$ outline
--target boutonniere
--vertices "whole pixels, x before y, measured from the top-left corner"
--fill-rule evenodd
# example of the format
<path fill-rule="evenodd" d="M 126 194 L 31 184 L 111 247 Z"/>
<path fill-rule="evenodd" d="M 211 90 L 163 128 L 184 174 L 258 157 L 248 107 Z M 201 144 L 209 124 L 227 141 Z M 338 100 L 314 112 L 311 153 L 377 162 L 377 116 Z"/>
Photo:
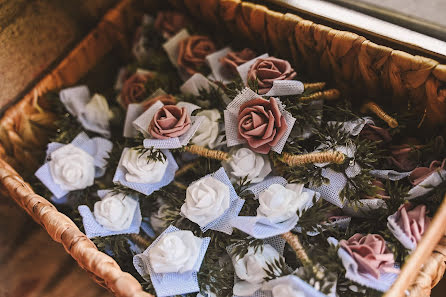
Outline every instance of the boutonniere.
<path fill-rule="evenodd" d="M 149 71 L 141 69 L 137 69 L 136 72 L 130 75 L 126 74 L 127 78 L 122 85 L 121 91 L 117 99 L 118 103 L 119 102 L 125 110 L 129 104 L 142 102 L 149 94 L 147 93 L 146 86 L 147 82 L 155 77 L 156 73 Z"/>
<path fill-rule="evenodd" d="M 318 200 L 319 194 L 311 190 L 303 188 L 303 184 L 288 184 L 284 178 L 277 176 L 273 176 L 256 185 L 247 188 L 246 190 L 254 194 L 254 199 L 258 200 L 259 206 L 257 209 L 257 216 L 253 217 L 249 216 L 240 216 L 231 220 L 231 225 L 255 238 L 262 239 L 279 235 L 287 232 L 295 228 L 300 216 L 304 211 L 312 206 L 314 195 Z"/>
<path fill-rule="evenodd" d="M 107 101 L 105 97 L 99 94 L 96 94 L 91 98 L 89 90 L 86 86 L 78 86 L 75 87 L 64 89 L 59 93 L 60 99 L 66 108 L 72 115 L 76 117 L 83 127 L 87 130 L 100 134 L 105 137 L 110 137 L 109 124 L 110 119 L 113 117 L 113 113 L 110 109 Z"/>
<path fill-rule="evenodd" d="M 252 297 L 257 296 L 261 296 L 262 292 L 262 287 L 268 275 L 266 271 L 268 265 L 280 259 L 284 249 L 285 243 L 283 239 L 276 237 L 265 239 L 261 246 L 251 246 L 243 247 L 243 253 L 239 253 L 240 247 L 238 242 L 226 248 L 231 257 L 235 272 L 234 279 L 233 295 L 237 296 Z"/>
<path fill-rule="evenodd" d="M 271 96 L 276 96 L 299 95 L 304 92 L 304 83 L 293 79 L 298 75 L 296 73 L 288 61 L 279 58 L 271 57 L 267 54 L 264 54 L 238 66 L 237 70 L 245 85 L 246 86 L 254 86 L 260 95 L 268 97 Z"/>
<path fill-rule="evenodd" d="M 206 56 L 216 51 L 215 45 L 209 37 L 200 35 L 189 35 L 186 29 L 183 29 L 167 41 L 163 46 L 170 60 L 178 69 L 181 77 L 185 80 L 194 74 L 199 72 L 203 72 L 203 68 L 207 67 Z"/>
<path fill-rule="evenodd" d="M 71 191 L 84 189 L 94 184 L 94 179 L 103 176 L 106 166 L 106 159 L 113 146 L 109 140 L 100 137 L 90 138 L 83 132 L 76 136 L 70 144 L 50 143 L 47 150 L 47 162 L 36 171 L 35 175 L 53 194 L 55 198 L 59 199 L 66 195 Z"/>
<path fill-rule="evenodd" d="M 150 279 L 158 296 L 169 296 L 178 295 L 196 292 L 200 290 L 197 278 L 197 274 L 203 261 L 207 249 L 210 242 L 210 237 L 202 238 L 196 237 L 190 230 L 180 230 L 174 226 L 170 226 L 141 254 L 134 255 L 133 262 L 134 266 L 140 275 L 146 280 Z"/>
<path fill-rule="evenodd" d="M 270 291 L 273 297 L 285 297 L 283 296 L 292 297 L 327 297 L 327 296 L 306 282 L 301 279 L 297 276 L 293 274 L 289 274 L 291 275 L 282 276 L 269 281 L 265 282 L 261 290 Z M 328 296 L 332 296 L 330 293 Z"/>
<path fill-rule="evenodd" d="M 154 92 L 143 101 L 139 103 L 131 103 L 127 106 L 127 110 L 125 119 L 124 123 L 123 136 L 127 138 L 134 138 L 138 136 L 138 130 L 134 127 L 133 123 L 140 115 L 158 101 L 162 102 L 163 104 L 170 105 L 177 103 L 177 99 L 172 95 L 168 94 L 161 89 L 158 89 Z"/>
<path fill-rule="evenodd" d="M 345 277 L 362 285 L 384 292 L 388 290 L 398 276 L 399 270 L 395 265 L 394 255 L 389 249 L 385 241 L 380 235 L 374 234 L 369 234 L 365 235 L 357 233 L 347 240 L 342 240 L 338 242 L 333 238 L 328 238 L 331 244 L 339 245 L 338 254 L 346 270 Z"/>
<path fill-rule="evenodd" d="M 237 148 L 231 149 L 229 153 L 230 157 L 226 161 L 222 161 L 222 165 L 230 178 L 234 183 L 246 178 L 246 181 L 252 183 L 258 183 L 262 181 L 272 172 L 272 168 L 271 163 L 267 155 L 261 154 L 256 153 L 248 148 L 241 147 L 243 148 Z"/>
<path fill-rule="evenodd" d="M 122 185 L 144 194 L 145 195 L 149 195 L 172 182 L 174 178 L 178 166 L 172 154 L 167 150 L 155 150 L 132 148 L 124 148 L 117 168 L 113 180 L 114 183 Z"/>
<path fill-rule="evenodd" d="M 202 231 L 204 232 L 210 229 L 222 232 L 231 235 L 233 230 L 230 224 L 230 220 L 238 215 L 245 201 L 239 198 L 223 168 L 220 168 L 219 170 L 196 181 L 190 184 L 186 191 L 185 203 L 181 206 L 181 214 L 193 222 L 199 225 Z"/>
<path fill-rule="evenodd" d="M 292 116 L 284 107 L 279 99 L 272 97 L 268 99 L 261 98 L 256 93 L 246 87 L 240 94 L 235 97 L 233 101 L 229 104 L 224 112 L 227 143 L 228 147 L 246 143 L 254 152 L 265 154 L 272 150 L 280 154 L 293 127 L 295 120 Z"/>
<path fill-rule="evenodd" d="M 137 198 L 121 193 L 116 193 L 111 190 L 98 190 L 98 195 L 102 200 L 95 202 L 93 213 L 87 205 L 80 205 L 78 208 L 79 212 L 82 217 L 85 232 L 88 238 L 101 237 L 123 234 L 138 234 L 142 220 L 139 204 Z"/>
<path fill-rule="evenodd" d="M 431 218 L 427 216 L 426 205 L 421 204 L 415 207 L 413 207 L 409 202 L 400 206 L 397 212 L 388 217 L 388 223 L 387 225 L 389 229 L 393 234 L 401 243 L 404 247 L 410 250 L 414 250 L 429 226 L 431 221 Z"/>
<path fill-rule="evenodd" d="M 201 107 L 185 102 L 180 102 L 175 105 L 164 105 L 160 100 L 155 103 L 133 122 L 134 127 L 138 130 L 145 136 L 144 145 L 147 148 L 167 149 L 180 148 L 188 143 L 198 129 L 204 117 L 199 116 L 191 116 L 192 112 Z"/>
<path fill-rule="evenodd" d="M 214 80 L 227 84 L 232 82 L 234 78 L 238 77 L 237 67 L 255 58 L 256 56 L 255 52 L 248 48 L 246 48 L 240 51 L 233 51 L 230 47 L 226 47 L 222 49 L 211 54 L 206 57 L 206 60 L 211 69 L 213 78 Z"/>

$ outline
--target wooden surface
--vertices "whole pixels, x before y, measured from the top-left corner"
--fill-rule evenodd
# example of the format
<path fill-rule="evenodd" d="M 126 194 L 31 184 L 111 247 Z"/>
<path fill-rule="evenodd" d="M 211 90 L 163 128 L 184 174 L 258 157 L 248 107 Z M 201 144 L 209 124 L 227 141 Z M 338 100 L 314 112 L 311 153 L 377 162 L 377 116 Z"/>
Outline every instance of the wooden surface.
<path fill-rule="evenodd" d="M 52 0 L 0 0 L 0 90 L 0 110 L 22 93 L 26 88 L 31 86 L 43 73 L 51 65 L 85 35 L 97 22 L 108 9 L 115 4 L 118 0 L 72 0 L 68 1 Z"/>
<path fill-rule="evenodd" d="M 12 201 L 8 198 L 0 197 L 0 297 L 103 297 L 112 297 L 110 293 L 93 282 L 89 277 L 65 251 L 62 246 L 52 240 L 42 228 L 29 218 L 27 214 Z"/>

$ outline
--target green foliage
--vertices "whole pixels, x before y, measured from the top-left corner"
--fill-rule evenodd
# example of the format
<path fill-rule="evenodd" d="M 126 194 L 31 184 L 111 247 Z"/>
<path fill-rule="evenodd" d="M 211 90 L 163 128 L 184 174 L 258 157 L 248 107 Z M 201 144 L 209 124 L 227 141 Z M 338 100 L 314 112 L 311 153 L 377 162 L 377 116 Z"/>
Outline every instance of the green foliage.
<path fill-rule="evenodd" d="M 254 237 L 248 236 L 245 238 L 237 240 L 233 240 L 234 242 L 232 248 L 231 255 L 232 257 L 243 258 L 248 252 L 249 248 L 253 248 L 255 252 L 260 251 L 258 250 L 263 251 L 263 248 L 264 244 L 263 240 L 252 238 Z"/>
<path fill-rule="evenodd" d="M 225 93 L 221 87 L 217 86 L 210 85 L 208 89 L 201 88 L 198 90 L 199 94 L 197 97 L 191 94 L 184 94 L 180 95 L 181 100 L 184 101 L 190 102 L 197 105 L 202 107 L 204 109 L 216 109 L 222 112 L 226 108 L 226 104 L 224 98 Z"/>
<path fill-rule="evenodd" d="M 264 279 L 265 281 L 269 281 L 275 279 L 279 277 L 285 276 L 290 274 L 290 270 L 287 265 L 284 258 L 282 257 L 277 258 L 279 259 L 274 259 L 274 261 L 272 262 L 268 262 L 266 263 L 267 267 L 265 268 L 264 269 L 267 275 Z"/>

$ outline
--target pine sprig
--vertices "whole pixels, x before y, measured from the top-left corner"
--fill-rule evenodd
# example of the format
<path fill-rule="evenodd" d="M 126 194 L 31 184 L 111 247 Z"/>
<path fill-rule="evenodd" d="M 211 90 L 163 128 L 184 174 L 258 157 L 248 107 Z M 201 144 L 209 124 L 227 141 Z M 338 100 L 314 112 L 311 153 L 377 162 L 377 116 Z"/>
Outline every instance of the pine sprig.
<path fill-rule="evenodd" d="M 263 248 L 264 244 L 263 240 L 253 238 L 253 237 L 249 236 L 245 238 L 237 240 L 232 240 L 234 241 L 231 253 L 231 257 L 242 258 L 248 253 L 249 248 L 253 248 L 255 252 L 260 251 L 258 250 L 263 251 Z"/>
<path fill-rule="evenodd" d="M 190 102 L 199 106 L 205 109 L 216 109 L 221 112 L 226 108 L 226 104 L 224 98 L 224 91 L 220 86 L 209 85 L 209 89 L 201 88 L 198 91 L 200 95 L 196 96 L 191 94 L 184 94 L 180 95 L 182 101 Z"/>
<path fill-rule="evenodd" d="M 264 270 L 267 276 L 263 279 L 266 281 L 270 281 L 279 277 L 285 276 L 291 274 L 289 268 L 286 263 L 284 258 L 282 257 L 277 258 L 279 259 L 275 259 L 271 262 L 267 262 L 266 264 L 267 266 Z"/>

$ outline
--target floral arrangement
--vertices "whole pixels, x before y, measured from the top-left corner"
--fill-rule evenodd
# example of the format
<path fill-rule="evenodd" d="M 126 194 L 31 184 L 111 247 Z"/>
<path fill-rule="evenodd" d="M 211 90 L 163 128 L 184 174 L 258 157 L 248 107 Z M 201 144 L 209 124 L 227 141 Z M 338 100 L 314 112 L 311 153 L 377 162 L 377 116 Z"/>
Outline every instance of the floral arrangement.
<path fill-rule="evenodd" d="M 87 86 L 71 87 L 52 95 L 53 108 L 60 117 L 57 123 L 58 129 L 48 146 L 45 160 L 35 174 L 35 188 L 73 219 L 98 248 L 115 258 L 122 268 L 136 277 L 147 291 L 158 296 L 379 296 L 391 286 L 406 258 L 422 238 L 446 190 L 446 150 L 443 138 L 435 135 L 412 135 L 417 121 L 410 111 L 393 113 L 390 105 L 387 113 L 373 101 L 357 107 L 336 89 L 325 89 L 325 82 L 302 82 L 306 77 L 294 68 L 291 61 L 262 53 L 260 48 L 231 48 L 201 31 L 187 16 L 175 11 L 161 11 L 155 16 L 145 16 L 135 35 L 131 62 L 120 70 L 114 88 L 92 96 Z"/>

